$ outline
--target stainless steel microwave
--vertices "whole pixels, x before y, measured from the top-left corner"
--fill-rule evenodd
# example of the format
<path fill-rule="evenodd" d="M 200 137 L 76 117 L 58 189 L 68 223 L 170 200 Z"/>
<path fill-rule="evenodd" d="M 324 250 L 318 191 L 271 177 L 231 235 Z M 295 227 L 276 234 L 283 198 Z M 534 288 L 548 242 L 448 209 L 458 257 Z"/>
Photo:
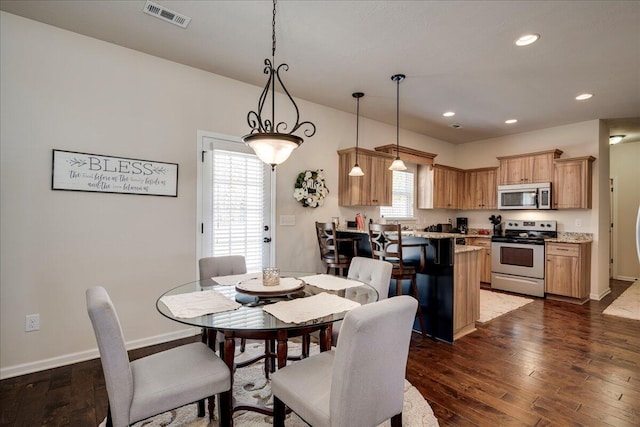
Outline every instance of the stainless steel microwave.
<path fill-rule="evenodd" d="M 498 209 L 503 210 L 523 210 L 552 209 L 551 183 L 534 183 L 532 184 L 504 185 L 498 186 Z"/>

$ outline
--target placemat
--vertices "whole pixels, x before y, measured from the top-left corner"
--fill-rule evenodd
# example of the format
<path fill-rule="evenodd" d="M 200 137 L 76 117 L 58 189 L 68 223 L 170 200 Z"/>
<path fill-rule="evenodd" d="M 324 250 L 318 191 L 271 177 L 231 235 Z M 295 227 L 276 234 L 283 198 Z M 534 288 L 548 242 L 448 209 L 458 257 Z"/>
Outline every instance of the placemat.
<path fill-rule="evenodd" d="M 319 294 L 304 298 L 300 298 L 288 301 L 283 301 L 268 305 L 263 308 L 264 311 L 287 323 L 303 323 L 330 315 L 347 311 L 360 306 L 360 303 L 355 302 L 338 296 L 333 294 L 323 292 Z"/>
<path fill-rule="evenodd" d="M 363 285 L 363 283 L 358 281 L 353 280 L 342 277 L 325 274 L 316 275 L 301 277 L 306 283 L 320 288 L 333 291 L 337 291 L 342 290 L 353 287 L 358 287 Z"/>
<path fill-rule="evenodd" d="M 160 298 L 160 302 L 166 305 L 174 316 L 180 318 L 191 318 L 209 314 L 216 313 L 238 309 L 241 305 L 218 292 L 211 290 L 201 291 L 175 295 L 167 295 Z"/>

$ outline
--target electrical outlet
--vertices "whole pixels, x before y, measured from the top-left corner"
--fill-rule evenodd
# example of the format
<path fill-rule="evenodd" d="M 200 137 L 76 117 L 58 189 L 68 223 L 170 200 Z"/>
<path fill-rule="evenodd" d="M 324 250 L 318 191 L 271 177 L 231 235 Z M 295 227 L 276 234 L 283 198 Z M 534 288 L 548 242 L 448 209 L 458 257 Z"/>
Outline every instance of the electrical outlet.
<path fill-rule="evenodd" d="M 26 320 L 25 331 L 28 332 L 40 330 L 40 321 L 39 314 L 32 314 L 26 316 Z"/>

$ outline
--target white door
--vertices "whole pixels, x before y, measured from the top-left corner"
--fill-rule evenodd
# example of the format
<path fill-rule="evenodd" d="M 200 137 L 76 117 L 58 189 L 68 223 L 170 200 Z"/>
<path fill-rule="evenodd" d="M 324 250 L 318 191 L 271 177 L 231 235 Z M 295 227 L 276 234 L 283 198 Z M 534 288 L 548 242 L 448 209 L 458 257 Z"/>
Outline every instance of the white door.
<path fill-rule="evenodd" d="M 255 272 L 274 264 L 274 255 L 271 249 L 275 235 L 273 231 L 275 212 L 273 188 L 274 176 L 270 166 L 265 164 L 238 138 L 203 132 L 198 132 L 198 138 L 200 151 L 198 181 L 199 233 L 198 258 L 213 256 L 236 255 L 245 255 L 248 272 Z"/>

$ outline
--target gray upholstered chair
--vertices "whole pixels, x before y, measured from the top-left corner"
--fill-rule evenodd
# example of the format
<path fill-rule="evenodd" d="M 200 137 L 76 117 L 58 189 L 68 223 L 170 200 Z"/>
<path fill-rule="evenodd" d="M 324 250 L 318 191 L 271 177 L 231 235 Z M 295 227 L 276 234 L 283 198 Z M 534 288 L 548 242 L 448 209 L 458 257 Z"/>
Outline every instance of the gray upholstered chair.
<path fill-rule="evenodd" d="M 231 385 L 230 371 L 226 364 L 210 349 L 204 343 L 194 343 L 181 346 L 147 356 L 130 362 L 126 348 L 122 329 L 114 306 L 105 289 L 101 287 L 93 287 L 86 291 L 87 310 L 93 326 L 99 349 L 105 380 L 109 402 L 107 425 L 116 427 L 127 426 L 139 421 L 193 402 L 209 398 L 210 418 L 213 418 L 213 400 L 216 394 L 220 394 L 220 425 L 230 425 L 231 407 L 230 389 Z M 199 407 L 199 416 L 204 416 L 204 404 Z"/>
<path fill-rule="evenodd" d="M 391 278 L 392 266 L 390 262 L 361 257 L 354 257 L 351 262 L 348 272 L 348 279 L 356 280 L 370 285 L 375 288 L 379 296 L 379 301 L 387 299 L 389 291 L 390 282 Z M 342 322 L 335 322 L 332 328 L 332 344 L 337 345 L 340 330 Z M 352 297 L 349 298 L 357 301 L 357 297 Z M 348 288 L 346 292 L 350 291 Z"/>
<path fill-rule="evenodd" d="M 342 325 L 340 343 L 335 350 L 327 351 L 294 363 L 279 370 L 272 375 L 272 390 L 274 398 L 274 426 L 283 427 L 287 406 L 313 427 L 373 427 L 390 418 L 392 427 L 401 427 L 406 366 L 413 323 L 418 302 L 410 296 L 399 296 L 375 303 L 364 305 L 348 312 Z"/>

